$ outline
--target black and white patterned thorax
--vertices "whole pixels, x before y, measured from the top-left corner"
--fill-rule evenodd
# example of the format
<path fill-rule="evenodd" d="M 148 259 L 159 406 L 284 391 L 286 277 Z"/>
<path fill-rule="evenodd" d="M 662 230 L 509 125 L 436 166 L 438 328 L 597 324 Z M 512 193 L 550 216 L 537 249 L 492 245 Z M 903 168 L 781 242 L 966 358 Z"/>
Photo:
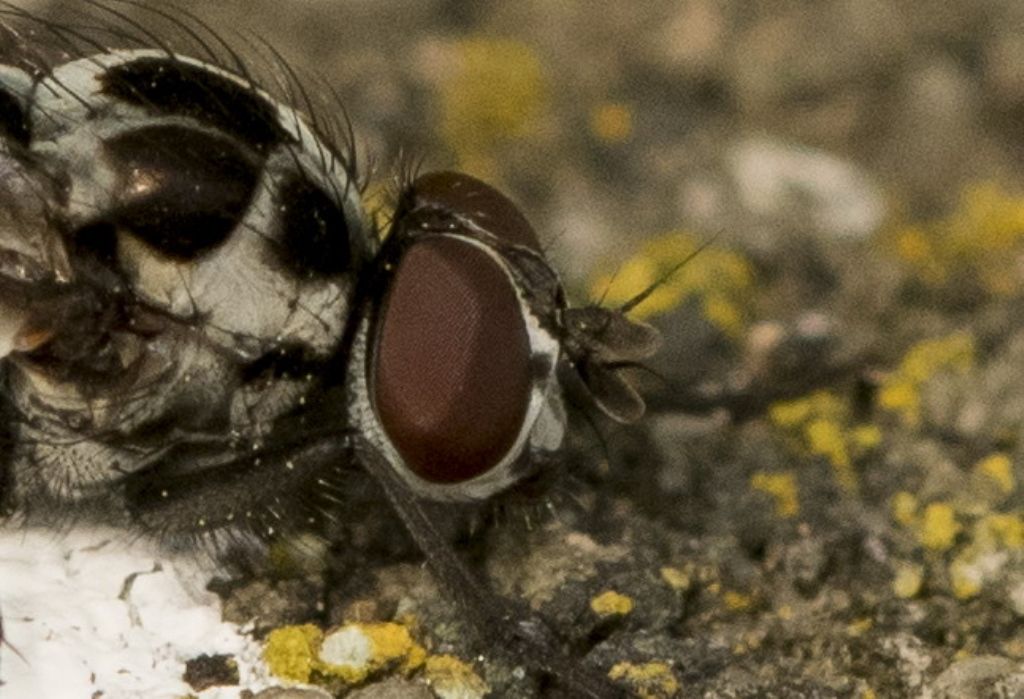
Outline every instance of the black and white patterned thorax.
<path fill-rule="evenodd" d="M 258 444 L 279 417 L 297 408 L 335 356 L 345 334 L 360 269 L 375 255 L 376 239 L 362 213 L 358 187 L 347 157 L 316 135 L 303 117 L 237 76 L 198 61 L 149 49 L 99 54 L 60 65 L 48 75 L 34 76 L 14 68 L 0 68 L 0 110 L 3 114 L 0 181 L 4 201 L 2 259 L 8 324 L 19 324 L 20 349 L 4 367 L 14 449 L 7 465 L 8 499 L 43 494 L 61 500 L 88 498 L 137 473 L 185 454 L 193 470 L 230 458 L 229 451 Z"/>

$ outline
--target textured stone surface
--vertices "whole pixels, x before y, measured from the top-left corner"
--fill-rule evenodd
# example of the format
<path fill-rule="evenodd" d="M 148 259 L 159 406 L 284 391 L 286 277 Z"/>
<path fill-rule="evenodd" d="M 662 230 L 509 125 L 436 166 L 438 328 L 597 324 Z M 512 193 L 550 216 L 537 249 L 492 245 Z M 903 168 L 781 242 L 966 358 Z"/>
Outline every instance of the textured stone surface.
<path fill-rule="evenodd" d="M 1024 341 L 1020 326 L 1024 83 L 1020 73 L 1022 11 L 1017 0 L 970 3 L 831 0 L 813 3 L 665 0 L 637 7 L 612 0 L 577 5 L 540 0 L 487 4 L 368 2 L 302 4 L 285 11 L 267 2 L 188 3 L 230 38 L 236 26 L 265 38 L 304 71 L 316 72 L 340 94 L 361 140 L 382 163 L 380 184 L 399 151 L 426 155 L 425 167 L 459 167 L 493 181 L 520 202 L 579 299 L 600 270 L 622 270 L 643 241 L 681 230 L 715 243 L 690 264 L 696 279 L 671 310 L 653 319 L 669 341 L 655 368 L 672 383 L 652 378 L 644 386 L 655 412 L 635 429 L 603 425 L 600 441 L 583 424 L 565 465 L 573 477 L 546 495 L 510 504 L 459 541 L 494 587 L 544 615 L 586 661 L 636 690 L 708 697 L 1018 696 L 1024 657 L 1024 502 L 1022 453 Z M 495 651 L 482 653 L 382 504 L 369 496 L 334 527 L 330 572 L 223 587 L 231 620 L 255 619 L 260 632 L 280 623 L 415 619 L 415 636 L 426 648 L 469 660 L 500 697 L 536 696 L 538 682 Z M 426 691 L 418 679 L 374 680 L 353 696 L 416 696 Z M 611 591 L 633 601 L 629 612 L 599 616 L 591 601 Z M 530 109 L 512 110 L 494 84 L 504 69 L 516 74 L 515 93 Z M 716 254 L 735 252 L 750 280 L 717 294 L 731 265 Z M 716 412 L 692 394 L 739 397 Z M 311 79 L 313 102 L 331 102 Z"/>

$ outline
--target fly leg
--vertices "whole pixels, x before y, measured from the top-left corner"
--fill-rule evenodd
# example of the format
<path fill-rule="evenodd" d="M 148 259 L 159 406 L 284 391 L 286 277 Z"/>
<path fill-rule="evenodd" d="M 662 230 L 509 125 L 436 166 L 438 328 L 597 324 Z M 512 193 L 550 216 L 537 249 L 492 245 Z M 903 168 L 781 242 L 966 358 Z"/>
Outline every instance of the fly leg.
<path fill-rule="evenodd" d="M 358 451 L 361 462 L 381 486 L 406 528 L 425 556 L 432 573 L 440 585 L 470 619 L 471 625 L 479 635 L 488 634 L 487 650 L 499 649 L 510 656 L 513 661 L 524 664 L 549 676 L 572 696 L 588 699 L 609 699 L 625 696 L 624 692 L 599 672 L 586 667 L 562 649 L 558 636 L 543 619 L 526 609 L 492 592 L 455 553 L 413 495 L 385 459 L 370 447 Z"/>

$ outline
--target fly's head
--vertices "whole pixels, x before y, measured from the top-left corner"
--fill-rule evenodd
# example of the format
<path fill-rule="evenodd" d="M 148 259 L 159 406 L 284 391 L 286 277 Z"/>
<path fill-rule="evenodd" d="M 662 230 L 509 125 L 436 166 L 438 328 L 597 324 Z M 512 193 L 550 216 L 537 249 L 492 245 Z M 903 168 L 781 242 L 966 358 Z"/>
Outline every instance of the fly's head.
<path fill-rule="evenodd" d="M 364 301 L 349 366 L 350 421 L 418 496 L 445 501 L 480 501 L 530 475 L 561 447 L 566 427 L 563 380 L 582 381 L 600 409 L 614 419 L 627 423 L 643 415 L 643 402 L 621 372 L 627 365 L 649 356 L 657 348 L 658 334 L 652 327 L 631 321 L 621 311 L 594 306 L 570 308 L 562 285 L 526 218 L 508 198 L 480 180 L 454 172 L 436 172 L 417 177 L 403 192 L 374 270 L 365 278 Z"/>
<path fill-rule="evenodd" d="M 76 500 L 113 490 L 153 469 L 204 472 L 263 439 L 280 416 L 294 409 L 331 364 L 343 337 L 359 271 L 376 247 L 361 211 L 358 188 L 345 156 L 325 145 L 303 118 L 239 77 L 200 62 L 155 50 L 114 51 L 73 61 L 36 76 L 10 67 L 0 72 L 0 278 L 0 356 L 5 356 L 3 380 L 13 431 L 6 470 L 13 473 L 14 495 Z"/>

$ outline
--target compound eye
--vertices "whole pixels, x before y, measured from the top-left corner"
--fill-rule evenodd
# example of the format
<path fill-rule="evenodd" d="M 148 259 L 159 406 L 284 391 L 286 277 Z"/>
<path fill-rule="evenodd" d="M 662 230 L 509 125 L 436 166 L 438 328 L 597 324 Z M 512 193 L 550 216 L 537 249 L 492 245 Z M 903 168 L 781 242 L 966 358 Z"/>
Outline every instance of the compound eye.
<path fill-rule="evenodd" d="M 105 222 L 121 227 L 171 258 L 183 261 L 192 259 L 224 242 L 242 218 L 251 201 L 259 176 L 259 161 L 226 137 L 182 126 L 164 125 L 135 130 L 111 139 L 105 146 L 119 177 L 113 210 L 106 215 Z"/>
<path fill-rule="evenodd" d="M 508 243 L 527 247 L 541 253 L 541 247 L 535 231 L 516 205 L 499 191 L 482 181 L 462 173 L 447 171 L 424 174 L 416 179 L 411 186 L 413 212 L 420 210 L 435 211 L 455 219 L 460 226 L 471 224 Z"/>
<path fill-rule="evenodd" d="M 428 237 L 412 244 L 400 260 L 378 317 L 375 350 L 370 356 L 371 395 L 384 430 L 410 468 L 423 479 L 437 483 L 460 483 L 487 472 L 505 459 L 522 430 L 531 390 L 529 337 L 517 295 L 506 272 L 480 247 L 452 237 Z"/>

